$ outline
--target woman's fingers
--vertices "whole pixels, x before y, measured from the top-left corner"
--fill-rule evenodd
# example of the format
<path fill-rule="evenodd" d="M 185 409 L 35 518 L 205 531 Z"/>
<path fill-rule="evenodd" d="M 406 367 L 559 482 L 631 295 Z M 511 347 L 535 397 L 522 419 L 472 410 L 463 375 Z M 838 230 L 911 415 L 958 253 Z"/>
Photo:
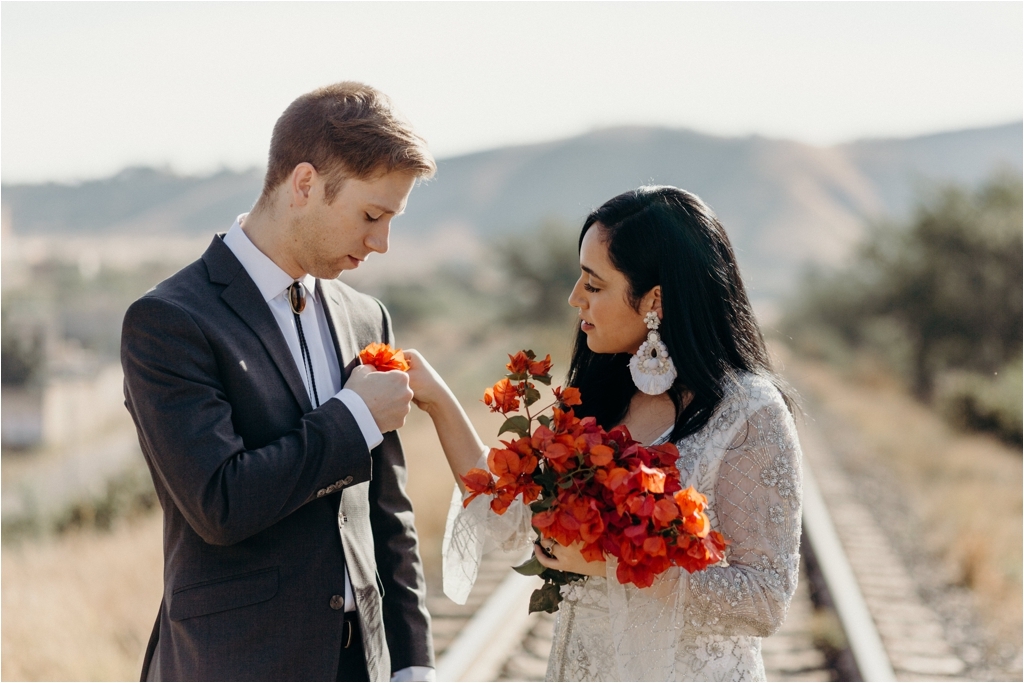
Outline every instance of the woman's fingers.
<path fill-rule="evenodd" d="M 561 569 L 561 561 L 558 556 L 557 551 L 561 547 L 554 541 L 549 540 L 544 546 L 540 544 L 545 542 L 543 541 L 534 544 L 534 553 L 540 563 L 544 566 L 550 568 L 557 569 Z"/>

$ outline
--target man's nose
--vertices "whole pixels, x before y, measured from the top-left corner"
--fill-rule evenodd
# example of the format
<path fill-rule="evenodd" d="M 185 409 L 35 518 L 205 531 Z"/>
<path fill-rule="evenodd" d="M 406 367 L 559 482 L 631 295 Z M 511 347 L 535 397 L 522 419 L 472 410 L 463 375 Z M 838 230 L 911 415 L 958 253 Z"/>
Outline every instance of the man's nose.
<path fill-rule="evenodd" d="M 364 241 L 365 246 L 372 251 L 382 254 L 388 252 L 389 246 L 390 220 L 380 227 L 374 227 L 367 235 Z"/>

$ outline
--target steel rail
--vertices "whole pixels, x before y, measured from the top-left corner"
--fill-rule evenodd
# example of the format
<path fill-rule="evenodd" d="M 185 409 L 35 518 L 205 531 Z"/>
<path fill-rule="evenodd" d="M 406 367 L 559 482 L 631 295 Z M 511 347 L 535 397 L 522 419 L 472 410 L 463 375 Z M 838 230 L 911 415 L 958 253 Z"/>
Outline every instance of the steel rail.
<path fill-rule="evenodd" d="M 437 661 L 436 672 L 436 681 L 493 681 L 504 661 L 502 655 L 524 637 L 533 621 L 532 615 L 528 612 L 529 596 L 541 584 L 536 577 L 526 576 L 511 571 L 466 624 Z"/>
<path fill-rule="evenodd" d="M 813 474 L 805 459 L 803 469 L 803 522 L 805 534 L 811 545 L 838 618 L 844 631 L 849 648 L 863 681 L 895 681 L 896 677 L 889 658 L 837 533 L 830 514 Z"/>

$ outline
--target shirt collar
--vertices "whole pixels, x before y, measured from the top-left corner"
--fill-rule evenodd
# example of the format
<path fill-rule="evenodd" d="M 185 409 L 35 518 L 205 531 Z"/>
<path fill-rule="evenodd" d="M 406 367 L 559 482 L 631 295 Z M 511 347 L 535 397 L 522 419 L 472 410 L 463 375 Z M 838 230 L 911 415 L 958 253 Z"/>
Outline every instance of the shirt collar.
<path fill-rule="evenodd" d="M 241 227 L 247 214 L 240 214 L 223 239 L 224 242 L 243 266 L 260 291 L 267 303 L 282 294 L 295 280 L 284 271 L 265 254 L 254 245 Z M 316 278 L 308 273 L 298 280 L 305 286 L 309 296 L 316 297 Z"/>

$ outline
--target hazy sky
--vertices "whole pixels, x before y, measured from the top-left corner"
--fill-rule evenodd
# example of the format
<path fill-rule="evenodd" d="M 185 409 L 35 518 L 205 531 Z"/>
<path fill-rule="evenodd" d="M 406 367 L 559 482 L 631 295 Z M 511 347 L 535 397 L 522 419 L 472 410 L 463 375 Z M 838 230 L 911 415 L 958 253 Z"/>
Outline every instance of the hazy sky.
<path fill-rule="evenodd" d="M 129 164 L 168 165 L 183 173 L 263 164 L 273 122 L 292 99 L 314 87 L 338 80 L 359 79 L 385 90 L 441 157 L 502 145 L 546 140 L 617 124 L 658 124 L 729 136 L 755 133 L 827 144 L 868 136 L 904 136 L 1021 119 L 1024 45 L 1022 3 L 491 3 L 3 3 L 0 7 L 0 127 L 3 182 L 83 179 L 110 174 Z"/>

